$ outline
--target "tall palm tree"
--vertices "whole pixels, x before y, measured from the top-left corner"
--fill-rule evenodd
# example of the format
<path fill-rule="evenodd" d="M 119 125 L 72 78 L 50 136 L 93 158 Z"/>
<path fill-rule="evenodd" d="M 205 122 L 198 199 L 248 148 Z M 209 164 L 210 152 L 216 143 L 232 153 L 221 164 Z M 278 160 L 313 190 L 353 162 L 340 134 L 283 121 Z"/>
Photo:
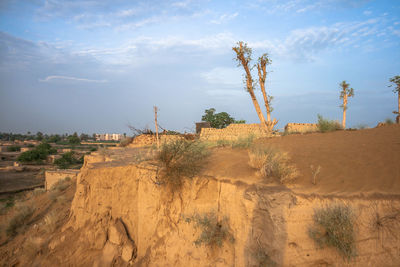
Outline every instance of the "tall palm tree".
<path fill-rule="evenodd" d="M 396 121 L 398 123 L 400 123 L 400 76 L 398 75 L 395 76 L 389 79 L 390 82 L 394 83 L 396 87 L 393 90 L 394 93 L 398 92 L 398 110 L 397 112 L 395 111 L 392 113 L 397 114 Z M 394 85 L 390 85 L 391 88 Z"/>
<path fill-rule="evenodd" d="M 341 88 L 342 89 L 340 93 L 340 99 L 343 99 L 343 103 L 340 107 L 344 108 L 343 109 L 343 113 L 342 126 L 344 130 L 346 126 L 346 113 L 347 109 L 348 97 L 353 97 L 354 95 L 354 90 L 353 88 L 349 88 L 350 85 L 344 81 L 342 81 L 339 85 Z"/>

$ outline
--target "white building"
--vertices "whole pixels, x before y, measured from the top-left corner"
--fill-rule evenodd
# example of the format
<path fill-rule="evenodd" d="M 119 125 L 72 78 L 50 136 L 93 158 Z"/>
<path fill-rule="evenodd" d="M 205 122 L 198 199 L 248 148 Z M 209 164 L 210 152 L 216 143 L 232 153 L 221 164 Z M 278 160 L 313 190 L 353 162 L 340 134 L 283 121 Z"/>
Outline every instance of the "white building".
<path fill-rule="evenodd" d="M 105 133 L 107 134 L 96 134 L 96 141 L 120 141 L 122 139 L 123 135 L 121 134 L 117 134 L 115 133 L 111 134 Z"/>

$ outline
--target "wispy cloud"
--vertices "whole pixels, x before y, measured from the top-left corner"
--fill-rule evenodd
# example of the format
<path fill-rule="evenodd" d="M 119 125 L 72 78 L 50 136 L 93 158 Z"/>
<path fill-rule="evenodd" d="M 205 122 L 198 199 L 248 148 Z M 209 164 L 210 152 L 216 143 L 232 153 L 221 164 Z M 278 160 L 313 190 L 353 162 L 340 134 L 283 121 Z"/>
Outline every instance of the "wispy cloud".
<path fill-rule="evenodd" d="M 81 78 L 66 76 L 47 76 L 47 77 L 43 79 L 39 79 L 40 82 L 50 82 L 54 80 L 65 80 L 81 82 L 99 83 L 104 83 L 108 81 L 106 80 L 95 80 L 91 79 Z"/>
<path fill-rule="evenodd" d="M 210 22 L 213 24 L 221 24 L 226 23 L 231 20 L 237 17 L 238 16 L 238 12 L 236 12 L 232 14 L 224 14 L 220 16 L 216 19 L 211 20 Z"/>
<path fill-rule="evenodd" d="M 366 10 L 362 13 L 367 16 L 368 16 L 372 14 L 372 11 Z"/>

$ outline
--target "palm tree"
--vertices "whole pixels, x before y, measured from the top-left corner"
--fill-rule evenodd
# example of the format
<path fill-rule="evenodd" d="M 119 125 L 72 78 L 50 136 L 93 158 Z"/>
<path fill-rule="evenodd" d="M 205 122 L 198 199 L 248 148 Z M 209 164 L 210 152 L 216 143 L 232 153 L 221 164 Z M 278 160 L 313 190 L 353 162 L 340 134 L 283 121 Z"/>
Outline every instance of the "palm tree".
<path fill-rule="evenodd" d="M 342 89 L 340 93 L 340 99 L 343 99 L 343 103 L 340 107 L 344 108 L 343 109 L 343 116 L 342 125 L 343 129 L 345 129 L 346 123 L 346 114 L 348 99 L 348 97 L 353 97 L 354 95 L 354 90 L 353 88 L 349 88 L 350 85 L 344 81 L 339 84 L 339 85 L 341 88 Z"/>
<path fill-rule="evenodd" d="M 389 79 L 390 82 L 394 83 L 396 87 L 393 90 L 394 93 L 398 92 L 398 111 L 393 111 L 394 114 L 398 114 L 396 118 L 396 122 L 399 123 L 400 123 L 400 76 L 398 75 L 395 76 Z M 389 85 L 389 87 L 392 87 L 394 85 Z"/>

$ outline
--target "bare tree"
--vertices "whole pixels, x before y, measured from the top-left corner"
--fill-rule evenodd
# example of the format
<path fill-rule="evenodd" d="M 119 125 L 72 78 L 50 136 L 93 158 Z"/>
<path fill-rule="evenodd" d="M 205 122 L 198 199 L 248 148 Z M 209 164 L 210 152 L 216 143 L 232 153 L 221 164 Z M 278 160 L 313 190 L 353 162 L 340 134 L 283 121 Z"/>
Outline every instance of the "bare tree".
<path fill-rule="evenodd" d="M 342 125 L 343 129 L 345 129 L 346 123 L 346 114 L 348 99 L 348 97 L 353 97 L 354 95 L 354 90 L 353 88 L 349 88 L 350 85 L 344 81 L 342 81 L 339 85 L 341 88 L 342 89 L 340 93 L 340 99 L 343 99 L 343 104 L 339 107 L 343 108 L 343 116 Z"/>
<path fill-rule="evenodd" d="M 262 92 L 266 108 L 267 114 L 267 122 L 271 122 L 271 118 L 270 113 L 272 112 L 271 101 L 274 98 L 266 93 L 265 84 L 267 74 L 266 69 L 266 65 L 267 65 L 271 64 L 271 60 L 269 59 L 268 54 L 264 53 L 261 57 L 259 57 L 257 65 L 259 80 L 260 87 Z"/>
<path fill-rule="evenodd" d="M 393 111 L 394 114 L 397 114 L 396 121 L 399 125 L 400 121 L 400 76 L 398 75 L 395 76 L 389 79 L 390 82 L 394 83 L 395 87 L 393 90 L 394 93 L 398 92 L 398 111 Z M 392 87 L 394 85 L 389 85 L 389 87 Z"/>
<path fill-rule="evenodd" d="M 245 89 L 250 95 L 254 106 L 261 123 L 266 129 L 267 131 L 271 131 L 277 122 L 275 119 L 273 122 L 267 122 L 262 112 L 254 92 L 254 81 L 251 73 L 252 67 L 250 66 L 252 58 L 251 57 L 252 53 L 252 49 L 247 46 L 247 44 L 242 42 L 238 42 L 238 46 L 232 48 L 236 55 L 236 59 L 238 62 L 238 66 L 242 66 L 244 68 L 245 72 L 246 85 Z"/>

